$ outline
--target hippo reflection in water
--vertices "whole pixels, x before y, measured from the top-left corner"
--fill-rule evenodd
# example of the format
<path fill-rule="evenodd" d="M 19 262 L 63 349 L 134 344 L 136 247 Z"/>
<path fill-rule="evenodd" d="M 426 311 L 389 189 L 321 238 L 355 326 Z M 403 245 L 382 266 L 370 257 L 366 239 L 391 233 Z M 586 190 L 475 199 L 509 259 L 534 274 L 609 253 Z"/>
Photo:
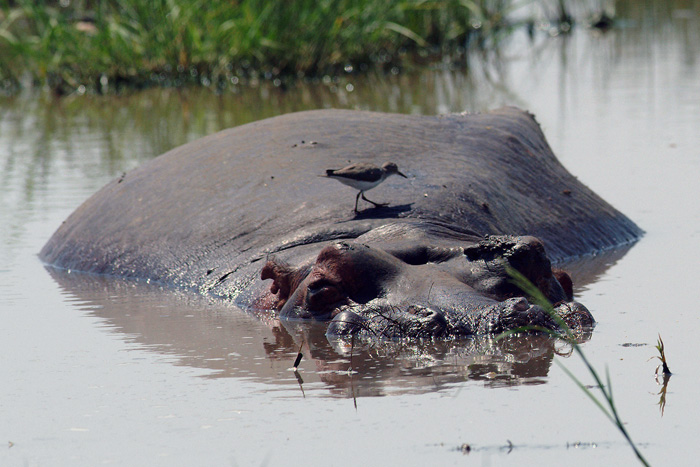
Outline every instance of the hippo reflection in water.
<path fill-rule="evenodd" d="M 499 332 L 527 325 L 556 329 L 554 321 L 510 282 L 509 267 L 519 271 L 543 293 L 570 327 L 584 327 L 594 322 L 590 313 L 573 299 L 571 280 L 565 272 L 553 269 L 551 264 L 635 241 L 642 230 L 569 174 L 554 157 L 533 117 L 519 109 L 507 108 L 483 114 L 425 117 L 331 110 L 305 112 L 281 116 L 230 129 L 176 148 L 107 185 L 74 212 L 40 252 L 43 260 L 60 268 L 155 281 L 229 300 L 243 307 L 287 319 L 329 320 L 328 334 L 364 333 L 389 337 L 456 336 Z M 388 180 L 375 190 L 393 205 L 353 212 L 348 188 L 317 178 L 328 168 L 356 162 L 378 163 L 387 160 L 395 161 L 409 179 Z"/>

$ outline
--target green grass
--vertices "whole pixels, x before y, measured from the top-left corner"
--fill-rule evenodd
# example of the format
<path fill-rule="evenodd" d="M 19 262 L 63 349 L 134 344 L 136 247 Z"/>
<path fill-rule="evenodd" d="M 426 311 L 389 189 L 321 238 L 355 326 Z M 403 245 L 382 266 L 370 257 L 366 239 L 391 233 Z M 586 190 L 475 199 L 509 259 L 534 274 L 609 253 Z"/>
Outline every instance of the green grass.
<path fill-rule="evenodd" d="M 80 1 L 3 0 L 0 4 L 0 84 L 6 88 L 30 84 L 48 88 L 61 93 L 80 88 L 99 91 L 112 87 L 162 84 L 175 86 L 188 83 L 222 85 L 252 76 L 266 78 L 317 75 L 367 67 L 374 64 L 394 66 L 406 58 L 441 56 L 473 42 L 487 43 L 509 27 L 504 17 L 517 2 L 510 0 L 404 0 L 388 2 L 381 0 L 142 0 Z"/>
<path fill-rule="evenodd" d="M 547 34 L 568 32 L 574 24 L 584 23 L 601 13 L 638 23 L 650 30 L 658 28 L 658 18 L 672 18 L 676 8 L 690 8 L 681 0 L 640 2 L 627 0 L 306 0 L 0 0 L 0 90 L 11 92 L 23 87 L 40 87 L 61 94 L 77 91 L 105 92 L 125 87 L 201 85 L 224 88 L 251 80 L 267 79 L 281 85 L 286 80 L 384 68 L 394 71 L 402 66 L 450 60 L 469 65 L 464 59 L 467 50 L 492 51 L 515 30 L 525 26 L 530 33 L 539 28 Z"/>

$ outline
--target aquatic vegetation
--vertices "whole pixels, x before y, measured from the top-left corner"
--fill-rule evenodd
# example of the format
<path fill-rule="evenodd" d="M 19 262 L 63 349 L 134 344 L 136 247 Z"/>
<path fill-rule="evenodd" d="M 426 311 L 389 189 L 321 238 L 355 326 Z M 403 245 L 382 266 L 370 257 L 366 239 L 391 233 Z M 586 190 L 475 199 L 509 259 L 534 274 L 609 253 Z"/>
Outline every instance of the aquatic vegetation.
<path fill-rule="evenodd" d="M 490 49 L 519 26 L 534 28 L 534 13 L 520 14 L 517 21 L 512 13 L 526 6 L 539 6 L 530 10 L 561 15 L 566 7 L 548 8 L 546 0 L 403 0 L 389 3 L 378 0 L 269 1 L 241 0 L 233 3 L 225 0 L 111 0 L 99 2 L 84 0 L 17 0 L 0 3 L 0 87 L 7 90 L 38 85 L 60 94 L 75 92 L 104 92 L 122 87 L 201 85 L 221 88 L 264 78 L 282 87 L 285 80 L 356 72 L 378 67 L 395 73 L 403 65 L 459 58 L 470 47 Z"/>
<path fill-rule="evenodd" d="M 574 2 L 570 0 L 401 0 L 388 3 L 380 0 L 300 1 L 210 0 L 110 0 L 95 2 L 88 0 L 0 0 L 0 90 L 8 91 L 37 86 L 59 94 L 109 91 L 150 86 L 176 87 L 194 84 L 221 90 L 266 79 L 281 87 L 296 79 L 315 79 L 378 69 L 396 74 L 407 66 L 450 63 L 468 67 L 468 51 L 493 52 L 515 31 L 525 29 L 531 36 L 538 31 L 550 36 L 565 34 L 580 23 L 603 31 L 611 28 L 621 19 L 645 23 L 647 17 L 670 16 L 679 1 L 638 3 L 631 0 Z"/>
<path fill-rule="evenodd" d="M 175 86 L 188 83 L 207 85 L 234 83 L 241 79 L 317 75 L 338 70 L 350 71 L 375 63 L 392 66 L 400 63 L 404 55 L 417 52 L 422 56 L 437 54 L 470 41 L 472 36 L 482 36 L 502 27 L 509 0 L 407 0 L 389 3 L 375 0 L 349 1 L 267 1 L 242 0 L 235 4 L 222 0 L 133 0 L 94 2 L 75 0 L 48 1 L 18 0 L 4 3 L 0 14 L 0 79 L 4 87 L 33 83 L 61 92 L 90 89 L 98 91 L 123 84 L 134 86 L 161 84 Z"/>
<path fill-rule="evenodd" d="M 661 361 L 661 365 L 658 366 L 656 370 L 657 375 L 658 375 L 660 367 L 665 378 L 672 374 L 667 364 L 664 347 L 663 341 L 659 334 L 657 344 L 655 347 L 659 353 L 659 356 L 655 357 Z"/>
<path fill-rule="evenodd" d="M 658 358 L 661 362 L 657 367 L 655 371 L 657 383 L 661 386 L 659 393 L 659 401 L 658 403 L 661 415 L 663 416 L 666 404 L 666 396 L 668 383 L 672 374 L 667 364 L 663 341 L 659 334 L 657 344 L 655 347 L 660 354 L 654 358 Z M 659 374 L 661 374 L 661 381 L 659 381 Z"/>

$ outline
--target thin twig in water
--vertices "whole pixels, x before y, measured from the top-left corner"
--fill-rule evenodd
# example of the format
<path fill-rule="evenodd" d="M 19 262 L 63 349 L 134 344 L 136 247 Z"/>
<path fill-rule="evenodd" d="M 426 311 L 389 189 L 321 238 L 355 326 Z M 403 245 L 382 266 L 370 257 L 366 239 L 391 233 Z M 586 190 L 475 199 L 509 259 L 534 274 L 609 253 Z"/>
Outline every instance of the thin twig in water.
<path fill-rule="evenodd" d="M 293 367 L 293 369 L 296 373 L 298 368 L 298 367 L 303 357 L 302 351 L 303 345 L 303 341 L 302 341 L 296 358 Z"/>

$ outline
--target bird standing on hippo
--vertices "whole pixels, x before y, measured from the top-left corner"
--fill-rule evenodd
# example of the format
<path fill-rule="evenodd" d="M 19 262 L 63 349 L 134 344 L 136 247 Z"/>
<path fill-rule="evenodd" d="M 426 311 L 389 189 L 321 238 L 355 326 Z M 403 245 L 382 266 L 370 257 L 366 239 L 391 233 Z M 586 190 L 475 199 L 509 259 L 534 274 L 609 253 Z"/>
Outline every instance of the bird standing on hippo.
<path fill-rule="evenodd" d="M 360 196 L 366 201 L 372 204 L 376 207 L 383 207 L 388 206 L 388 203 L 377 203 L 368 199 L 364 196 L 364 192 L 376 187 L 388 177 L 395 174 L 404 178 L 408 178 L 403 173 L 399 171 L 397 164 L 390 162 L 385 162 L 381 168 L 369 163 L 359 163 L 350 165 L 341 169 L 326 169 L 326 177 L 333 178 L 346 185 L 359 190 L 355 202 L 354 212 L 358 214 L 358 203 Z"/>
<path fill-rule="evenodd" d="M 569 278 L 551 264 L 636 241 L 643 231 L 571 175 L 556 159 L 533 116 L 516 108 L 505 108 L 486 113 L 469 115 L 415 116 L 339 110 L 308 111 L 279 116 L 219 132 L 172 150 L 112 182 L 90 198 L 61 225 L 39 254 L 46 263 L 63 269 L 149 280 L 229 301 L 247 309 L 289 320 L 328 320 L 328 334 L 364 333 L 384 337 L 446 337 L 499 332 L 527 325 L 557 328 L 552 318 L 510 282 L 509 271 L 514 268 L 530 280 L 555 306 L 569 326 L 586 326 L 594 322 L 591 313 L 573 299 Z M 319 183 L 317 176 L 325 167 L 341 166 L 347 159 L 373 164 L 379 158 L 410 169 L 410 179 L 384 178 L 382 187 L 403 204 L 356 212 L 348 210 L 345 191 L 330 183 Z"/>

